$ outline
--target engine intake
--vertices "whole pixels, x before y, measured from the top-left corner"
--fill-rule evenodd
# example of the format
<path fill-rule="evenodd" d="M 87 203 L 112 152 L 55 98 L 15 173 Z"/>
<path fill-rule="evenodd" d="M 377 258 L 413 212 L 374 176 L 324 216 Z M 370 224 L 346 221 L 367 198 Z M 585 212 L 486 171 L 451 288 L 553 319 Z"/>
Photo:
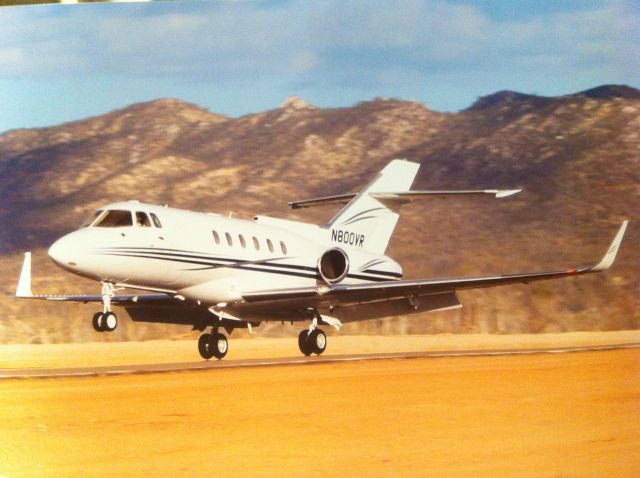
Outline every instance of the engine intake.
<path fill-rule="evenodd" d="M 320 257 L 318 261 L 318 269 L 321 276 L 324 281 L 329 284 L 334 284 L 340 282 L 347 275 L 349 267 L 349 260 L 347 254 L 341 249 L 335 247 L 324 252 Z"/>

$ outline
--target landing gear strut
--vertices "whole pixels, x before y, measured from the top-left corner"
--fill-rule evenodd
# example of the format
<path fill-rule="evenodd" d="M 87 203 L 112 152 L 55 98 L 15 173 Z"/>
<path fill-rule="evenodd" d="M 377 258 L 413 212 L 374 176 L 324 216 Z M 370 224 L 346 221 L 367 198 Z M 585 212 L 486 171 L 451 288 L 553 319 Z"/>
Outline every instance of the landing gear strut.
<path fill-rule="evenodd" d="M 115 289 L 113 284 L 108 282 L 102 282 L 102 294 L 103 310 L 102 312 L 98 312 L 93 316 L 92 323 L 94 329 L 99 332 L 104 332 L 106 331 L 111 332 L 116 329 L 118 322 L 116 314 L 111 311 L 111 299 L 114 295 L 114 291 Z"/>
<path fill-rule="evenodd" d="M 219 360 L 226 356 L 228 349 L 228 341 L 225 335 L 218 332 L 216 328 L 212 328 L 212 333 L 205 333 L 201 335 L 198 341 L 198 349 L 201 356 L 206 360 L 210 360 L 213 356 Z"/>
<path fill-rule="evenodd" d="M 318 322 L 317 318 L 314 318 L 308 330 L 302 330 L 298 337 L 298 343 L 300 351 L 305 355 L 308 356 L 314 353 L 318 355 L 322 354 L 325 350 L 327 345 L 327 340 L 325 332 L 317 327 Z"/>

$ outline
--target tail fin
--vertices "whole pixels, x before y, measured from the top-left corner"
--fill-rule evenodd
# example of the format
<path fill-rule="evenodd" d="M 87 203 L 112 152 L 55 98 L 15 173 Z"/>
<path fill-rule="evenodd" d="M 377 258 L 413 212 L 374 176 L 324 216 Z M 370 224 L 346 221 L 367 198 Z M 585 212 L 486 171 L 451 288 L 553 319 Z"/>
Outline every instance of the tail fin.
<path fill-rule="evenodd" d="M 394 159 L 328 223 L 327 227 L 330 231 L 330 241 L 362 248 L 371 252 L 384 253 L 395 228 L 399 215 L 378 199 L 372 197 L 371 193 L 394 191 L 408 191 L 418 171 L 420 164 L 401 159 Z"/>

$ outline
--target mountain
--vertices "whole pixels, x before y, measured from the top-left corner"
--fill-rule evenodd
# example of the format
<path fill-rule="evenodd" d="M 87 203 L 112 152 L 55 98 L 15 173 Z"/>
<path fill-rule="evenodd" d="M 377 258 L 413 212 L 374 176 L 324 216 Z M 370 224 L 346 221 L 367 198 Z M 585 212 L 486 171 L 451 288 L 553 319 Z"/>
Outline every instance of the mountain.
<path fill-rule="evenodd" d="M 539 107 L 551 100 L 551 98 L 535 95 L 530 95 L 508 90 L 503 90 L 496 93 L 479 98 L 467 111 L 503 108 L 508 108 L 512 109 L 521 106 L 529 108 Z"/>
<path fill-rule="evenodd" d="M 111 201 L 131 199 L 205 211 L 230 212 L 247 217 L 257 213 L 320 223 L 332 217 L 333 208 L 287 211 L 287 201 L 359 190 L 390 158 L 402 157 L 423 163 L 414 189 L 493 188 L 524 188 L 515 198 L 489 201 L 441 200 L 414 203 L 404 208 L 400 224 L 388 252 L 405 267 L 405 277 L 416 277 L 529 271 L 585 265 L 599 258 L 621 219 L 632 220 L 615 269 L 597 277 L 462 293 L 463 311 L 349 326 L 351 331 L 454 332 L 527 332 L 637 328 L 640 324 L 638 229 L 637 218 L 640 207 L 640 91 L 626 86 L 605 86 L 572 95 L 551 98 L 504 91 L 480 99 L 471 107 L 453 115 L 431 111 L 420 103 L 379 98 L 346 108 L 318 108 L 296 97 L 271 110 L 233 119 L 172 98 L 137 104 L 100 116 L 48 128 L 10 131 L 0 135 L 0 263 L 6 271 L 0 341 L 95 340 L 86 318 L 92 314 L 88 307 L 24 303 L 10 299 L 24 250 L 34 250 L 34 289 L 53 291 L 94 290 L 96 286 L 56 269 L 46 257 L 46 246 L 78 225 L 97 207 Z M 167 332 L 167 327 L 126 325 L 109 339 L 144 338 Z M 52 319 L 70 315 L 63 325 Z M 39 314 L 51 318 L 43 326 Z"/>
<path fill-rule="evenodd" d="M 624 85 L 603 85 L 576 94 L 579 95 L 594 99 L 610 99 L 617 98 L 636 99 L 640 99 L 640 91 L 634 88 Z"/>

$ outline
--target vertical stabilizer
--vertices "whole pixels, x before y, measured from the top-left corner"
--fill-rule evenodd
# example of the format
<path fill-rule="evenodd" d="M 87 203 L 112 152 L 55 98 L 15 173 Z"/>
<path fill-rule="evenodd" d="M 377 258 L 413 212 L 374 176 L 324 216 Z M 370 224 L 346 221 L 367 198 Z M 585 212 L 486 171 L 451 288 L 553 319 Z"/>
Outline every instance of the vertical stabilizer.
<path fill-rule="evenodd" d="M 331 242 L 364 249 L 368 251 L 382 254 L 386 249 L 399 217 L 399 215 L 382 202 L 372 197 L 371 193 L 409 190 L 421 164 L 401 159 L 394 159 L 326 225 L 329 230 Z"/>

